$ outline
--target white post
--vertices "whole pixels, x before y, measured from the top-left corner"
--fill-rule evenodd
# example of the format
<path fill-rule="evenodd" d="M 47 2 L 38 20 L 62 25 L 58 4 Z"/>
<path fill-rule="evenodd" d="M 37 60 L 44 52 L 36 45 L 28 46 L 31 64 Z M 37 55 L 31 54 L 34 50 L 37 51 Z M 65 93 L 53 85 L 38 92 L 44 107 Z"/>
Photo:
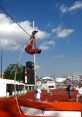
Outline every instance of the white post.
<path fill-rule="evenodd" d="M 3 49 L 1 49 L 1 56 L 0 54 L 1 62 L 1 75 L 0 73 L 1 79 L 3 77 L 2 73 L 2 69 L 3 65 L 2 67 L 3 57 Z"/>
<path fill-rule="evenodd" d="M 35 83 L 35 87 L 36 85 L 36 58 L 34 53 L 34 73 Z M 33 23 L 33 29 L 35 27 L 34 24 L 34 20 Z"/>

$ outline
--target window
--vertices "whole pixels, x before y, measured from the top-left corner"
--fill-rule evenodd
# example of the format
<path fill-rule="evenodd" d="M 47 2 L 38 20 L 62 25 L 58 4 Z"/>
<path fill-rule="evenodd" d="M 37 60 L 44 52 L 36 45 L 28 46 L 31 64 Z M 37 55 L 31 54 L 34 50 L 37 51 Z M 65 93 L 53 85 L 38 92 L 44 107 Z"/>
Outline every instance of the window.
<path fill-rule="evenodd" d="M 50 88 L 54 88 L 54 86 L 47 86 Z"/>

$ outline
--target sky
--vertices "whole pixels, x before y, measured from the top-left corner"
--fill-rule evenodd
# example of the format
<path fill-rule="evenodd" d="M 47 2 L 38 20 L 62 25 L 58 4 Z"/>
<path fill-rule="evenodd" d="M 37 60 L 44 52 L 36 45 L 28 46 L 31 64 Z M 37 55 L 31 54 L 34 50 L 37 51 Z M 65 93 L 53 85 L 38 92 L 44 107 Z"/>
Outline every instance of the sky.
<path fill-rule="evenodd" d="M 54 76 L 63 77 L 63 76 L 76 73 L 77 74 L 82 74 L 82 53 L 81 55 L 82 49 L 82 0 L 0 0 L 0 50 L 3 50 L 3 71 L 11 64 L 15 64 L 19 61 L 19 64 L 24 65 L 26 61 L 34 61 L 34 56 L 26 53 L 24 50 L 23 54 L 22 52 L 24 48 L 24 47 L 29 41 L 29 33 L 31 36 L 31 34 L 33 30 L 38 30 L 38 32 L 36 35 L 36 41 L 37 47 L 41 49 L 42 50 L 41 54 L 37 54 L 35 55 L 36 65 L 36 74 L 41 77 L 44 76 Z M 25 33 L 17 24 L 18 23 L 21 27 L 25 28 L 24 29 L 28 34 Z M 6 10 L 6 11 L 9 15 L 6 14 L 2 9 L 2 8 Z M 22 53 L 22 56 L 20 57 L 21 53 Z M 20 60 L 19 60 L 19 56 L 20 58 Z M 13 18 L 14 20 L 11 19 Z M 34 26 L 33 24 L 34 21 Z"/>

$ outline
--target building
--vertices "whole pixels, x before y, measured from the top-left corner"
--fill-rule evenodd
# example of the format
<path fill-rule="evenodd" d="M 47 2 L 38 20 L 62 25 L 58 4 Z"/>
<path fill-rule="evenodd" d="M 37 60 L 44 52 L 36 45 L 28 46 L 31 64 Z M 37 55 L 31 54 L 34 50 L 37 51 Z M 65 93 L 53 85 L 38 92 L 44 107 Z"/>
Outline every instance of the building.
<path fill-rule="evenodd" d="M 50 89 L 55 89 L 56 87 L 56 83 L 54 78 L 50 77 L 45 77 L 41 78 L 41 89 L 49 90 Z"/>

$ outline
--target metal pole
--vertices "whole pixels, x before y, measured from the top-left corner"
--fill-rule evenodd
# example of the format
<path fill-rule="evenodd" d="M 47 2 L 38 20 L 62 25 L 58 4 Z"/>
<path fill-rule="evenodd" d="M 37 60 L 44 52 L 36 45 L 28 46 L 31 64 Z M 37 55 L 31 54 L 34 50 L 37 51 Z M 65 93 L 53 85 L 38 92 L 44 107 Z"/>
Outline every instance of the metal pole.
<path fill-rule="evenodd" d="M 34 73 L 35 83 L 35 87 L 36 85 L 36 58 L 34 53 Z M 34 24 L 34 20 L 33 23 L 33 29 L 35 27 Z"/>
<path fill-rule="evenodd" d="M 3 50 L 1 48 L 1 79 L 2 77 L 2 62 Z"/>

